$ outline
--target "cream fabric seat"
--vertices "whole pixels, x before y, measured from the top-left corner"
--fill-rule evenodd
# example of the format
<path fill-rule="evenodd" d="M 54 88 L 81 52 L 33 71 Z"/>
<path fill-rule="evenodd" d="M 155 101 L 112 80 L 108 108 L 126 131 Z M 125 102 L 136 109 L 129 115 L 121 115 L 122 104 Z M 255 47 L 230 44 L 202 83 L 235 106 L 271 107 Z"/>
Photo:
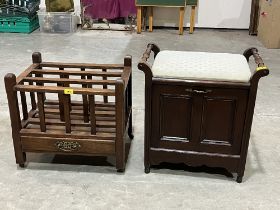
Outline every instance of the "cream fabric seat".
<path fill-rule="evenodd" d="M 198 52 L 176 51 L 160 51 L 157 56 L 152 67 L 152 70 L 154 77 L 158 77 L 165 78 L 203 80 L 220 81 L 243 82 L 247 82 L 250 80 L 251 74 L 249 66 L 244 56 L 239 54 L 219 53 Z"/>

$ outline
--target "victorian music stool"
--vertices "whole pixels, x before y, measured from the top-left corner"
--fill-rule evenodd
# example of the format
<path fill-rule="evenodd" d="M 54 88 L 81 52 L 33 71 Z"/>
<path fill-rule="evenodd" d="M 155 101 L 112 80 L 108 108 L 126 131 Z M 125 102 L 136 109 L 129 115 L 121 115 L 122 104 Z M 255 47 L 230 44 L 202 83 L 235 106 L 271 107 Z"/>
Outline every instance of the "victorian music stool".
<path fill-rule="evenodd" d="M 222 167 L 233 173 L 237 173 L 237 182 L 241 183 L 244 173 L 255 103 L 259 79 L 269 74 L 269 70 L 264 64 L 256 48 L 251 48 L 245 51 L 243 55 L 223 53 L 192 52 L 180 51 L 160 51 L 159 47 L 150 43 L 137 67 L 145 73 L 145 156 L 144 160 L 145 172 L 149 174 L 151 165 L 157 165 L 163 162 L 182 163 L 193 166 L 199 166 L 204 165 L 212 167 Z M 258 66 L 255 72 L 251 73 L 248 63 L 250 56 L 253 56 Z M 152 67 L 147 61 L 150 55 L 153 50 L 155 59 Z"/>

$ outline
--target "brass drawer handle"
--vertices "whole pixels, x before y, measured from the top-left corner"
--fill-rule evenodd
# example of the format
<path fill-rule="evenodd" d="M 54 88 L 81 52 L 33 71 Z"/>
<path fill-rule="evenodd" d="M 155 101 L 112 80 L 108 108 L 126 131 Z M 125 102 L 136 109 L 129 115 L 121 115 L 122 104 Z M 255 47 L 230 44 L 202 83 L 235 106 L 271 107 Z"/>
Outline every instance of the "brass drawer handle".
<path fill-rule="evenodd" d="M 57 148 L 57 149 L 67 152 L 71 152 L 79 150 L 80 147 L 81 149 L 81 145 L 78 142 L 74 141 L 57 141 L 55 144 L 55 145 Z"/>
<path fill-rule="evenodd" d="M 209 89 L 205 90 L 194 90 L 189 88 L 184 90 L 187 92 L 201 94 L 205 94 L 210 93 L 213 91 Z"/>
<path fill-rule="evenodd" d="M 206 94 L 212 92 L 212 90 L 193 90 L 193 92 L 200 94 Z"/>

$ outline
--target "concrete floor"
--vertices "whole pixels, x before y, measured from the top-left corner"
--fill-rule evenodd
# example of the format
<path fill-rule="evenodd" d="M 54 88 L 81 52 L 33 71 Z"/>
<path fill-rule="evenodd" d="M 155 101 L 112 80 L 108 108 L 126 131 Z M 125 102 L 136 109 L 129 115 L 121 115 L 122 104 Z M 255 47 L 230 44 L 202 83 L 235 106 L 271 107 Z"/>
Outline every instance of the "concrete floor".
<path fill-rule="evenodd" d="M 133 75 L 134 79 L 133 92 L 134 129 L 135 135 L 129 156 L 125 174 L 118 174 L 113 166 L 110 166 L 110 161 L 103 161 L 103 165 L 97 162 L 101 158 L 91 159 L 91 165 L 76 165 L 77 159 L 68 160 L 71 164 L 66 164 L 58 158 L 51 155 L 28 155 L 28 163 L 25 169 L 18 168 L 15 163 L 11 134 L 10 123 L 4 86 L 1 81 L 0 96 L 0 134 L 0 209 L 138 209 L 280 209 L 280 153 L 279 139 L 280 109 L 279 85 L 280 73 L 280 50 L 268 50 L 254 37 L 248 36 L 248 31 L 240 31 L 198 30 L 192 35 L 186 34 L 178 37 L 176 30 L 156 30 L 152 33 L 132 34 L 124 32 L 94 31 L 80 31 L 72 35 L 58 35 L 35 32 L 29 35 L 17 34 L 0 34 L 0 76 L 2 80 L 6 73 L 11 72 L 18 74 L 31 63 L 31 52 L 36 51 L 42 52 L 43 60 L 50 61 L 107 63 L 121 63 L 125 54 L 131 54 L 133 58 Z M 146 175 L 143 170 L 144 102 L 144 74 L 137 69 L 137 63 L 148 42 L 155 42 L 163 49 L 177 50 L 223 52 L 241 53 L 248 47 L 254 46 L 258 48 L 271 73 L 268 77 L 261 79 L 259 89 L 244 180 L 243 184 L 237 184 L 234 179 L 207 169 L 193 169 L 185 168 L 177 170 L 165 169 L 153 169 L 150 174 Z"/>

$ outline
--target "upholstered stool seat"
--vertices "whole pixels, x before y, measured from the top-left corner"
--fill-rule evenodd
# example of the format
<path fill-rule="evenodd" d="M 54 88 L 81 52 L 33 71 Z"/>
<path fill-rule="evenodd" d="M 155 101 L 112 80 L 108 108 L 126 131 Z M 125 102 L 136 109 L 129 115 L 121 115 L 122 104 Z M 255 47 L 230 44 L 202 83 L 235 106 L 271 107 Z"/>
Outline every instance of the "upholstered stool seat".
<path fill-rule="evenodd" d="M 168 50 L 159 52 L 156 58 L 152 67 L 152 70 L 154 77 L 166 78 L 183 79 L 193 79 L 204 80 L 219 81 L 242 82 L 248 82 L 251 77 L 251 72 L 248 63 L 246 59 L 243 55 L 238 54 L 220 53 L 198 52 L 176 51 L 166 51 Z"/>

